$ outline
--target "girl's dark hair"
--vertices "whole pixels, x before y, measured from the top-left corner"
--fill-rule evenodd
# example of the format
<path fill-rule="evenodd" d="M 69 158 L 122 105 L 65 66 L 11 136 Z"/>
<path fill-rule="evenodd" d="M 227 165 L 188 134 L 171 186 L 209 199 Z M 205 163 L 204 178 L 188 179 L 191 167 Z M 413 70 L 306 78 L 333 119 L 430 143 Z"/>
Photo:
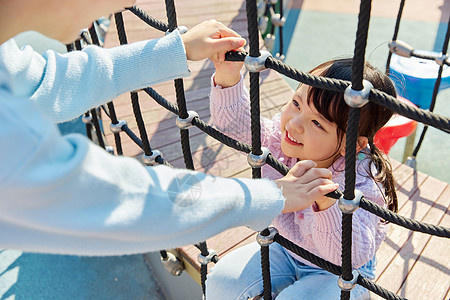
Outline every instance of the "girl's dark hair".
<path fill-rule="evenodd" d="M 391 211 L 397 212 L 398 208 L 395 184 L 390 163 L 383 153 L 378 149 L 374 143 L 374 139 L 375 133 L 385 125 L 393 115 L 392 111 L 370 101 L 361 108 L 359 128 L 359 136 L 367 137 L 370 148 L 370 159 L 376 167 L 378 173 L 373 175 L 369 169 L 368 174 L 378 182 L 382 184 L 385 190 L 386 200 L 388 207 Z M 312 103 L 319 113 L 320 113 L 329 121 L 337 124 L 338 145 L 337 149 L 340 149 L 347 126 L 349 106 L 345 103 L 342 93 L 319 88 L 311 87 L 308 92 L 308 104 Z M 352 70 L 352 59 L 338 59 L 323 63 L 312 70 L 316 75 L 332 78 L 350 81 Z M 390 95 L 396 97 L 396 93 L 394 85 L 390 78 L 366 62 L 364 68 L 364 78 L 372 83 L 373 87 Z"/>

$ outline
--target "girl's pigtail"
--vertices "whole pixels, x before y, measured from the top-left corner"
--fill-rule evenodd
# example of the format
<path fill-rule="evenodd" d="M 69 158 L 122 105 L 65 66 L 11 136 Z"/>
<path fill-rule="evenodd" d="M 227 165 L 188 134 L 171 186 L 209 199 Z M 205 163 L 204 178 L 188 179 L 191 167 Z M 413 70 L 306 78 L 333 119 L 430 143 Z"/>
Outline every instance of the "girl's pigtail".
<path fill-rule="evenodd" d="M 397 195 L 395 189 L 395 183 L 392 169 L 391 165 L 389 161 L 385 156 L 376 146 L 373 141 L 373 139 L 369 139 L 368 143 L 370 147 L 372 161 L 377 168 L 378 174 L 374 177 L 376 181 L 381 183 L 385 189 L 385 194 L 387 198 L 387 202 L 389 210 L 396 212 L 398 211 L 398 204 Z"/>

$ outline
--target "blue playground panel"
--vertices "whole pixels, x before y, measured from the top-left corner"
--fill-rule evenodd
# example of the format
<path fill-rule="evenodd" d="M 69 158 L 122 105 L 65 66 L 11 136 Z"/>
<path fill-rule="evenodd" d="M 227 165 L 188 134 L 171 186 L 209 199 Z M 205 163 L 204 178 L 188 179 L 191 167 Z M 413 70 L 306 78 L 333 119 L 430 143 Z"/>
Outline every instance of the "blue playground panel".
<path fill-rule="evenodd" d="M 439 65 L 433 60 L 420 59 L 415 57 L 407 58 L 393 54 L 390 66 L 390 77 L 395 83 L 398 94 L 412 102 L 422 109 L 429 109 L 432 99 L 433 92 L 438 75 Z M 439 87 L 439 91 L 450 87 L 450 69 L 444 65 L 441 82 Z M 426 55 L 436 55 L 439 53 L 424 50 L 418 51 L 414 52 Z"/>

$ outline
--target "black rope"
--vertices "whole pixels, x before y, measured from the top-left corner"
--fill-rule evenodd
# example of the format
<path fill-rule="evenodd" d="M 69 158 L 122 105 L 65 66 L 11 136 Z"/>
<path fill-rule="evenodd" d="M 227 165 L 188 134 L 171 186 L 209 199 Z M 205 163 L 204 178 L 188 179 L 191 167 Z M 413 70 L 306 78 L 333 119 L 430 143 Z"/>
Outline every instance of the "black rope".
<path fill-rule="evenodd" d="M 147 24 L 156 29 L 164 32 L 168 31 L 169 27 L 167 23 L 162 22 L 156 19 L 149 15 L 144 11 L 140 8 L 136 6 L 132 6 L 134 7 L 126 8 L 137 16 Z"/>
<path fill-rule="evenodd" d="M 206 285 L 207 269 L 207 265 L 205 264 L 201 264 L 201 268 L 200 272 L 201 278 L 201 284 L 203 295 L 206 295 Z M 202 242 L 195 246 L 201 251 L 201 255 L 205 257 L 207 257 L 209 254 L 208 248 L 207 247 L 206 242 Z"/>
<path fill-rule="evenodd" d="M 355 47 L 352 68 L 351 85 L 352 89 L 360 91 L 364 88 L 363 83 L 363 79 L 365 60 L 365 53 L 367 42 L 368 32 L 370 20 L 371 0 L 362 0 L 360 4 L 360 11 L 358 17 L 358 26 L 355 43 Z M 354 199 L 355 195 L 354 193 L 356 177 L 356 148 L 358 136 L 360 108 L 350 108 L 348 115 L 348 122 L 346 136 L 345 167 L 345 186 L 344 195 L 345 199 Z M 342 278 L 348 281 L 353 278 L 352 271 L 352 214 L 344 214 L 342 218 Z M 344 300 L 350 299 L 350 292 L 341 290 L 341 299 Z"/>
<path fill-rule="evenodd" d="M 176 12 L 175 7 L 174 0 L 165 0 L 166 8 L 166 12 L 168 20 L 168 30 L 171 32 L 176 29 L 178 25 L 177 24 Z"/>
<path fill-rule="evenodd" d="M 362 198 L 360 202 L 360 207 L 380 217 L 385 220 L 403 227 L 411 230 L 429 234 L 440 237 L 450 238 L 450 228 L 425 223 L 417 221 L 413 219 L 407 218 L 400 215 L 384 208 L 372 202 Z"/>
<path fill-rule="evenodd" d="M 392 41 L 396 41 L 397 39 L 398 34 L 400 26 L 401 17 L 403 12 L 405 1 L 406 0 L 401 0 L 401 1 L 397 15 L 395 27 L 394 32 L 392 39 Z M 389 74 L 390 72 L 390 64 L 392 56 L 392 52 L 390 51 L 389 51 L 387 60 L 386 65 L 386 74 Z"/>
<path fill-rule="evenodd" d="M 280 26 L 279 29 L 279 50 L 280 58 L 282 54 L 283 56 L 284 51 L 283 46 L 283 26 Z M 283 4 L 283 0 L 279 0 L 279 9 L 280 19 L 284 18 L 283 17 L 283 13 L 284 9 Z"/>
<path fill-rule="evenodd" d="M 85 124 L 87 137 L 91 140 L 92 140 L 92 126 L 91 122 L 88 122 Z M 89 111 L 84 114 L 85 118 L 89 119 L 90 118 L 90 114 Z"/>
<path fill-rule="evenodd" d="M 355 45 L 354 55 L 352 67 L 352 89 L 357 90 L 362 90 L 363 88 L 362 82 L 363 78 L 365 59 L 365 53 L 367 42 L 368 33 L 370 20 L 371 6 L 371 0 L 361 0 L 360 7 L 360 11 L 358 17 L 358 27 L 356 36 Z"/>
<path fill-rule="evenodd" d="M 358 276 L 357 283 L 362 286 L 374 293 L 386 299 L 399 300 L 406 300 L 406 298 L 401 297 L 394 293 L 365 278 L 362 276 Z"/>
<path fill-rule="evenodd" d="M 92 119 L 93 126 L 94 126 L 97 139 L 99 146 L 103 148 L 104 149 L 106 149 L 106 147 L 104 139 L 98 117 L 96 109 L 94 108 L 95 109 L 91 109 L 90 112 Z"/>
<path fill-rule="evenodd" d="M 122 12 L 119 12 L 114 14 L 119 41 L 121 45 L 128 44 L 127 38 L 124 25 Z"/>
<path fill-rule="evenodd" d="M 292 242 L 279 234 L 275 234 L 274 241 L 278 243 L 285 248 L 289 250 L 312 263 L 317 266 L 335 275 L 340 276 L 342 273 L 342 267 L 339 266 L 325 260 L 313 254 Z M 357 283 L 371 291 L 387 299 L 404 299 L 382 287 L 364 278 L 363 276 L 359 275 L 357 281 Z"/>
<path fill-rule="evenodd" d="M 145 155 L 151 155 L 152 151 L 145 126 L 139 103 L 139 99 L 138 94 L 137 92 L 131 92 L 130 94 L 132 105 L 133 111 L 140 135 Z"/>
<path fill-rule="evenodd" d="M 115 125 L 118 124 L 118 121 L 115 110 L 114 105 L 112 102 L 108 102 L 110 103 L 107 103 L 108 109 L 108 113 L 106 110 L 103 105 L 103 109 L 109 118 L 111 119 L 111 123 Z M 94 22 L 90 28 L 89 27 L 89 32 L 91 39 L 92 43 L 95 45 L 100 46 L 100 40 L 99 40 L 97 32 L 95 28 L 95 24 Z M 114 133 L 113 135 L 115 140 L 116 150 L 118 155 L 123 155 L 123 151 L 121 141 L 120 133 Z"/>
<path fill-rule="evenodd" d="M 443 63 L 439 68 L 438 73 L 438 74 L 434 87 L 432 96 L 432 100 L 430 106 L 429 111 L 433 112 L 435 106 L 438 93 L 441 82 L 444 65 Z M 426 133 L 428 129 L 428 126 L 424 126 L 420 137 L 418 143 L 413 151 L 412 156 L 414 158 L 416 157 L 425 137 Z M 450 35 L 450 15 L 447 26 L 447 29 L 441 53 L 446 54 L 447 52 Z"/>
<path fill-rule="evenodd" d="M 270 254 L 269 247 L 267 246 L 262 246 L 260 247 L 261 259 L 261 266 L 263 281 L 263 295 L 264 299 L 272 299 L 272 293 L 270 269 Z M 270 233 L 268 229 L 267 228 L 262 231 L 259 233 L 263 236 L 268 236 Z"/>

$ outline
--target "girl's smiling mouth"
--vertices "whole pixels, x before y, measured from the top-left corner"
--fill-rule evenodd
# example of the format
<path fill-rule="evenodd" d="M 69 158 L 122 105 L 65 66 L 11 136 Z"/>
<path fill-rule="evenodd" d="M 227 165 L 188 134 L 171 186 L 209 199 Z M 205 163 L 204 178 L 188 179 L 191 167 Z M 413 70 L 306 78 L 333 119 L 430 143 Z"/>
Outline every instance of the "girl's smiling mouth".
<path fill-rule="evenodd" d="M 303 145 L 303 144 L 299 142 L 291 136 L 287 130 L 285 132 L 285 139 L 289 144 L 299 146 L 299 145 Z"/>

